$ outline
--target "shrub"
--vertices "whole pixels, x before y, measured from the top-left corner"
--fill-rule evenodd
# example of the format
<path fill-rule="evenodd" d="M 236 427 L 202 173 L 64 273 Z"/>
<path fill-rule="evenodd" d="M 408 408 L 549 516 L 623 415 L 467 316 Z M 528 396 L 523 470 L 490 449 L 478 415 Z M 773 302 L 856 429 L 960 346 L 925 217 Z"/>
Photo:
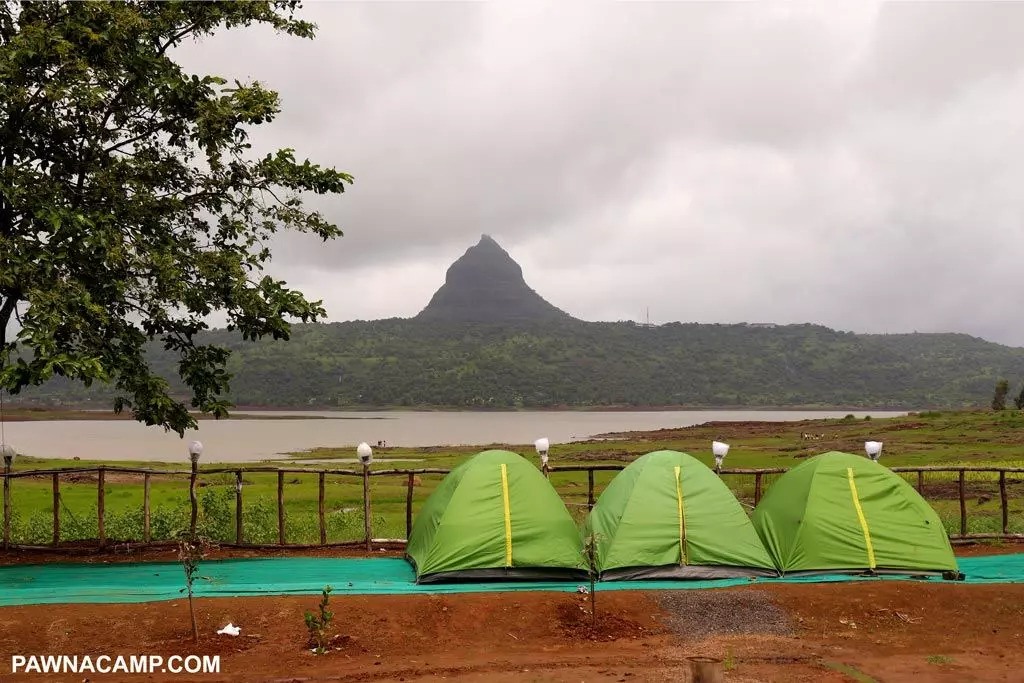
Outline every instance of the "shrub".
<path fill-rule="evenodd" d="M 313 646 L 314 654 L 321 655 L 326 653 L 327 632 L 334 614 L 329 608 L 329 601 L 332 587 L 328 585 L 323 588 L 321 601 L 318 606 L 318 615 L 307 610 L 304 615 L 305 624 L 310 635 L 309 645 Z"/>

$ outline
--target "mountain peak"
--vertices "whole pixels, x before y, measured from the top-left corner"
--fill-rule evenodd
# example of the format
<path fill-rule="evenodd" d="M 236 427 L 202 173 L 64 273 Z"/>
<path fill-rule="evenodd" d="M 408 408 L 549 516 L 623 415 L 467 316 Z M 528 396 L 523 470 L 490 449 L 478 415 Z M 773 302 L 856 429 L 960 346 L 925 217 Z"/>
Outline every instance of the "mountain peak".
<path fill-rule="evenodd" d="M 545 300 L 525 283 L 520 265 L 489 235 L 483 234 L 477 244 L 471 247 L 447 269 L 445 284 L 437 290 L 428 304 L 415 318 L 421 320 L 444 322 L 499 322 L 553 320 L 567 320 L 571 317 Z"/>

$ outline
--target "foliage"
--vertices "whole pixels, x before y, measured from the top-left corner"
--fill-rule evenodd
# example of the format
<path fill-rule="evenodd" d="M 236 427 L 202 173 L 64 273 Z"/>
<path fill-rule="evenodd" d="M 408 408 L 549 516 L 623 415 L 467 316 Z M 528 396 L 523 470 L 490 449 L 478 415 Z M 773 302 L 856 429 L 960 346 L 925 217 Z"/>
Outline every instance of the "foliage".
<path fill-rule="evenodd" d="M 332 587 L 328 585 L 324 587 L 318 607 L 319 613 L 315 614 L 307 610 L 304 616 L 305 623 L 310 635 L 310 645 L 314 645 L 314 654 L 321 655 L 326 653 L 326 648 L 328 629 L 333 618 L 334 614 L 329 608 L 329 600 Z"/>
<path fill-rule="evenodd" d="M 210 548 L 210 542 L 198 535 L 187 534 L 180 539 L 178 545 L 178 558 L 182 565 L 185 574 L 188 603 L 190 614 L 192 632 L 195 643 L 199 641 L 199 635 L 195 615 L 193 601 L 193 585 L 198 573 L 200 562 L 204 560 Z"/>
<path fill-rule="evenodd" d="M 1024 386 L 1023 384 L 1019 393 L 1014 400 L 1014 404 L 1017 410 L 1024 410 Z"/>
<path fill-rule="evenodd" d="M 402 320 L 296 325 L 289 343 L 245 343 L 239 334 L 216 329 L 200 336 L 201 342 L 231 349 L 227 370 L 233 375 L 230 398 L 238 405 L 356 409 L 376 407 L 453 407 L 463 409 L 509 409 L 666 406 L 721 407 L 797 406 L 830 408 L 838 406 L 900 409 L 988 407 L 994 383 L 1002 376 L 1024 376 L 1024 351 L 954 334 L 857 335 L 806 324 L 763 329 L 737 325 L 670 324 L 648 329 L 624 323 L 444 324 Z M 39 402 L 92 404 L 110 399 L 109 392 L 77 389 L 65 383 L 52 383 L 24 395 Z M 150 358 L 155 370 L 171 380 L 176 376 L 173 355 L 155 348 Z M 176 382 L 173 390 L 186 392 L 184 385 Z"/>
<path fill-rule="evenodd" d="M 234 486 L 209 486 L 199 489 L 197 534 L 211 542 L 235 542 L 235 507 Z M 79 496 L 79 486 L 65 484 L 62 488 L 62 500 L 73 494 L 76 499 L 84 498 L 90 506 L 86 509 L 75 503 L 63 503 L 60 512 L 62 541 L 78 541 L 96 538 L 98 525 L 95 504 L 95 486 L 85 485 Z M 172 501 L 153 505 L 150 515 L 151 538 L 156 541 L 176 540 L 188 532 L 190 512 L 186 491 L 174 491 Z M 278 542 L 278 535 L 276 503 L 266 496 L 247 500 L 243 508 L 243 542 L 251 544 L 269 544 Z M 16 498 L 12 523 L 12 537 L 18 544 L 45 545 L 52 541 L 52 513 L 49 507 L 22 507 Z M 115 508 L 112 499 L 105 510 L 105 527 L 107 538 L 113 542 L 142 540 L 144 527 L 141 499 L 131 495 L 124 501 L 128 505 L 122 509 Z M 352 541 L 363 537 L 362 511 L 343 509 L 330 512 L 326 518 L 328 539 L 335 541 Z M 319 538 L 319 523 L 315 514 L 289 511 L 286 517 L 286 536 L 290 543 L 316 543 Z M 374 516 L 374 526 L 394 536 L 402 534 L 394 530 L 401 525 L 404 529 L 404 516 L 392 518 L 379 514 Z M 154 494 L 160 490 L 154 485 Z"/>
<path fill-rule="evenodd" d="M 107 394 L 117 412 L 129 407 L 137 420 L 181 432 L 195 424 L 184 401 L 171 397 L 167 375 L 179 378 L 176 388 L 190 396 L 190 406 L 222 417 L 229 406 L 228 350 L 198 337 L 211 313 L 221 311 L 239 340 L 289 339 L 292 319 L 314 321 L 326 314 L 322 306 L 261 272 L 271 256 L 266 244 L 280 230 L 307 232 L 325 240 L 340 236 L 340 229 L 303 205 L 302 193 L 339 194 L 351 180 L 349 175 L 296 158 L 289 148 L 259 156 L 250 148 L 249 129 L 272 121 L 280 110 L 278 94 L 261 85 L 187 73 L 170 57 L 176 47 L 222 30 L 263 24 L 295 37 L 312 38 L 315 26 L 293 17 L 298 2 L 70 2 L 24 3 L 1 0 L 0 5 L 0 386 L 13 393 L 56 377 L 90 384 L 97 380 L 113 385 Z M 165 375 L 152 371 L 145 352 L 151 347 L 162 349 Z"/>
<path fill-rule="evenodd" d="M 997 382 L 991 405 L 992 409 L 996 411 L 1001 411 L 1006 409 L 1006 398 L 1009 391 L 1009 384 L 1007 380 L 1002 379 Z"/>

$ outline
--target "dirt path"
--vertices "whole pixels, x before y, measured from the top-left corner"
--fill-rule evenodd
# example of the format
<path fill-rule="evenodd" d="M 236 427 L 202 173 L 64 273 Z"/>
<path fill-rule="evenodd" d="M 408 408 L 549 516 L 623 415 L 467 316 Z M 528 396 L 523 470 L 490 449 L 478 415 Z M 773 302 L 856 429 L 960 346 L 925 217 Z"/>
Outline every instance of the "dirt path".
<path fill-rule="evenodd" d="M 695 592 L 684 598 L 669 592 L 617 592 L 598 595 L 599 628 L 591 631 L 586 596 L 560 593 L 501 593 L 422 596 L 340 596 L 332 599 L 338 649 L 318 658 L 307 651 L 303 612 L 316 606 L 316 596 L 206 599 L 197 601 L 202 642 L 191 644 L 185 601 L 126 605 L 61 605 L 0 608 L 0 676 L 7 680 L 83 680 L 84 676 L 10 676 L 10 654 L 220 654 L 222 674 L 201 680 L 246 680 L 423 681 L 445 679 L 465 681 L 685 681 L 686 656 L 710 655 L 725 660 L 728 681 L 843 681 L 889 681 L 1017 681 L 1024 662 L 1024 586 L 980 586 L 883 582 L 868 584 L 777 585 Z M 242 637 L 215 636 L 212 632 L 229 622 L 242 625 Z M 140 680 L 194 680 L 193 676 L 140 677 Z M 117 680 L 112 674 L 89 680 Z"/>

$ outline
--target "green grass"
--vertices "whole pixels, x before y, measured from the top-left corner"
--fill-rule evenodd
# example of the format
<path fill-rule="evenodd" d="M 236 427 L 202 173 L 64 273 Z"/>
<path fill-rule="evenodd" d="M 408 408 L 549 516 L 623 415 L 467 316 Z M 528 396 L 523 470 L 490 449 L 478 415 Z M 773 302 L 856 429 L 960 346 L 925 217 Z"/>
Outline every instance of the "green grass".
<path fill-rule="evenodd" d="M 1001 414 L 989 412 L 941 412 L 867 421 L 847 419 L 755 424 L 722 423 L 676 430 L 618 435 L 607 439 L 552 446 L 551 461 L 553 465 L 625 463 L 644 453 L 665 448 L 686 451 L 711 465 L 710 440 L 719 438 L 732 444 L 725 466 L 733 468 L 791 467 L 818 453 L 836 449 L 861 454 L 865 439 L 884 441 L 883 462 L 888 465 L 991 465 L 1024 466 L 1024 415 L 1011 410 Z M 12 479 L 13 539 L 16 543 L 45 544 L 52 539 L 52 486 L 48 476 Z M 105 528 L 109 540 L 136 540 L 142 538 L 142 476 L 108 472 L 105 490 Z M 60 512 L 62 541 L 97 538 L 97 485 L 95 474 L 62 475 Z M 362 486 L 360 477 L 329 475 L 326 481 L 326 514 L 329 542 L 354 541 L 363 537 Z M 275 473 L 245 473 L 243 486 L 245 543 L 273 543 L 277 541 L 277 478 Z M 204 533 L 219 541 L 235 540 L 235 478 L 231 473 L 201 475 L 199 524 Z M 153 475 L 151 485 L 152 538 L 169 539 L 189 524 L 188 475 Z M 317 475 L 285 474 L 286 536 L 290 543 L 311 543 L 319 541 Z M 379 538 L 405 537 L 406 475 L 371 477 L 373 535 Z M 998 532 L 1002 528 L 997 474 L 972 472 L 966 474 L 969 533 Z M 924 492 L 950 532 L 959 532 L 960 519 L 956 473 L 928 473 Z M 379 448 L 380 457 L 421 459 L 409 467 L 452 468 L 486 446 L 457 448 Z M 551 472 L 551 481 L 578 522 L 586 515 L 587 472 Z M 1009 532 L 1024 533 L 1024 475 L 1007 477 L 1010 500 Z M 754 503 L 754 477 L 723 474 L 723 479 L 749 508 Z M 98 462 L 19 458 L 14 470 L 94 465 Z M 417 475 L 413 508 L 414 514 L 442 479 L 443 475 Z M 350 449 L 319 449 L 303 458 L 352 458 Z M 617 473 L 595 472 L 595 498 Z M 124 466 L 143 465 L 157 469 L 184 469 L 186 464 L 116 463 Z M 519 452 L 536 461 L 532 446 L 491 444 Z M 375 469 L 406 468 L 406 463 L 380 463 Z M 779 475 L 765 475 L 761 491 L 765 491 Z M 825 435 L 820 439 L 802 439 L 804 433 Z M 916 486 L 916 475 L 907 473 L 907 481 Z M 352 463 L 339 463 L 339 469 L 353 469 Z"/>
<path fill-rule="evenodd" d="M 878 683 L 878 681 L 855 667 L 844 663 L 832 661 L 822 661 L 821 664 L 826 668 L 842 673 L 858 683 Z"/>

